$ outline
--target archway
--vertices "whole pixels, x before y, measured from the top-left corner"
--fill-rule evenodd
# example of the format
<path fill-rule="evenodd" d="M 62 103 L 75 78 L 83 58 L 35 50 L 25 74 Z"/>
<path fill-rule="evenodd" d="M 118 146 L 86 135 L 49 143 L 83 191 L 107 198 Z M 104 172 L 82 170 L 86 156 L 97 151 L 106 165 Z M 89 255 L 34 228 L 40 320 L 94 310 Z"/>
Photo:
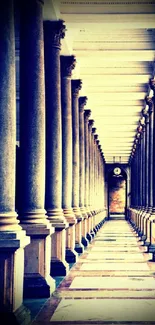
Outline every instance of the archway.
<path fill-rule="evenodd" d="M 127 201 L 127 175 L 123 168 L 118 165 L 116 165 L 109 171 L 108 178 L 108 216 L 109 218 L 113 216 L 124 216 L 126 219 Z"/>

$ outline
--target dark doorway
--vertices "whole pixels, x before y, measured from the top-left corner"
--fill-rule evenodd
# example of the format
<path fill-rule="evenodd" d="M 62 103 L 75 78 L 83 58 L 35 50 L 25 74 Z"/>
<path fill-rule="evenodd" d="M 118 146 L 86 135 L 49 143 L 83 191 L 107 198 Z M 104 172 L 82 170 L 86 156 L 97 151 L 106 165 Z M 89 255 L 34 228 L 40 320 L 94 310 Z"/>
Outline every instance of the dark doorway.
<path fill-rule="evenodd" d="M 108 182 L 108 213 L 109 217 L 112 216 L 116 215 L 121 216 L 119 215 L 126 216 L 127 196 L 127 180 L 126 173 L 119 167 L 114 167 L 114 169 L 109 173 Z"/>

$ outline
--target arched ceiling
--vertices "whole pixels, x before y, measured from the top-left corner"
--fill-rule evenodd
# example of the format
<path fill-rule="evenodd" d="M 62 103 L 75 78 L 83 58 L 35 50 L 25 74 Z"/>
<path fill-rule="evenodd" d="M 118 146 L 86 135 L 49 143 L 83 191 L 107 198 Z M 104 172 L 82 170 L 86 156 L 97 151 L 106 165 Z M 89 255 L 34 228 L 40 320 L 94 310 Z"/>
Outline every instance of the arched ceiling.
<path fill-rule="evenodd" d="M 91 109 L 92 113 L 91 118 L 95 119 L 95 125 L 106 162 L 109 163 L 118 161 L 122 163 L 128 163 L 142 110 L 145 106 L 145 96 L 150 94 L 150 90 L 148 84 L 150 78 L 154 77 L 155 73 L 155 1 L 141 0 L 134 1 L 130 0 L 126 1 L 122 0 L 109 1 L 105 0 L 75 0 L 69 1 L 49 0 L 45 0 L 44 13 L 44 19 L 64 19 L 67 30 L 65 38 L 62 42 L 62 49 L 61 54 L 65 55 L 72 54 L 76 55 L 77 63 L 76 68 L 73 72 L 73 78 L 79 78 L 83 80 L 83 85 L 80 95 L 88 97 L 87 108 Z"/>

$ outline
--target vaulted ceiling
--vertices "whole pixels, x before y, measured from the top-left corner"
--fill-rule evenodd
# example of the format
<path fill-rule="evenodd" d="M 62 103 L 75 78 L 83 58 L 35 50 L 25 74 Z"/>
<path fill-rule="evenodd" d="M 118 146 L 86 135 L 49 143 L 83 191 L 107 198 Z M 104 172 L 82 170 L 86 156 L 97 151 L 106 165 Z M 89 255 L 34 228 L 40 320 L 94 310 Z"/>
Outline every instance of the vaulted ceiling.
<path fill-rule="evenodd" d="M 44 19 L 64 19 L 67 30 L 65 39 L 62 42 L 62 49 L 61 54 L 65 55 L 72 54 L 76 56 L 77 63 L 75 71 L 73 71 L 73 79 L 80 78 L 84 83 L 79 95 L 88 97 L 87 108 L 91 109 L 92 113 L 91 117 L 95 120 L 96 133 L 98 134 L 101 146 L 107 163 L 115 162 L 128 163 L 140 118 L 142 109 L 146 106 L 145 101 L 145 96 L 150 94 L 150 90 L 148 84 L 150 78 L 154 77 L 155 73 L 155 1 L 141 0 L 134 1 L 130 0 L 126 1 L 122 0 L 109 1 L 105 0 L 77 0 L 71 1 L 45 0 L 44 13 Z"/>

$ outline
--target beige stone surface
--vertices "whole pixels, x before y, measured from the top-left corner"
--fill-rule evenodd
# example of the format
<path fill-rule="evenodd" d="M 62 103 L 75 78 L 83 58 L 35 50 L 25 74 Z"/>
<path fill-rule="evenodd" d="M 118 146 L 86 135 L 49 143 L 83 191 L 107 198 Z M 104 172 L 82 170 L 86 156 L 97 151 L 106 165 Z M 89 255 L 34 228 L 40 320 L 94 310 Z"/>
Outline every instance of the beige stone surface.
<path fill-rule="evenodd" d="M 51 319 L 51 322 L 58 321 L 119 321 L 147 321 L 145 322 L 151 321 L 155 321 L 155 299 L 144 299 L 140 300 L 136 299 L 111 299 L 113 300 L 105 299 L 90 299 L 82 300 L 84 299 L 76 300 L 72 299 L 68 300 L 62 299 L 59 305 Z"/>

